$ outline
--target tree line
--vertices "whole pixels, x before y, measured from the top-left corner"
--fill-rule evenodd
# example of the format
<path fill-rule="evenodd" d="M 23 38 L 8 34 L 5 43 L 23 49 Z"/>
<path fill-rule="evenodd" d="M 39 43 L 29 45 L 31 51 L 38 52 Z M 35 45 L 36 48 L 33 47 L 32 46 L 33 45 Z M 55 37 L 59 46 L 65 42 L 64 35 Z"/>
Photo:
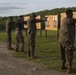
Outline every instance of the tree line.
<path fill-rule="evenodd" d="M 37 14 L 35 15 L 40 15 L 41 17 L 42 20 L 45 16 L 46 15 L 56 15 L 56 14 L 65 12 L 67 9 L 71 9 L 75 12 L 76 11 L 76 7 L 70 7 L 66 8 L 62 7 L 64 8 L 57 8 L 50 10 L 46 10 L 35 12 L 33 12 Z M 5 30 L 6 21 L 8 17 L 0 17 L 0 30 Z M 18 16 L 13 16 L 15 21 L 16 20 L 18 19 Z M 23 16 L 31 15 L 30 14 L 32 13 L 24 15 Z"/>

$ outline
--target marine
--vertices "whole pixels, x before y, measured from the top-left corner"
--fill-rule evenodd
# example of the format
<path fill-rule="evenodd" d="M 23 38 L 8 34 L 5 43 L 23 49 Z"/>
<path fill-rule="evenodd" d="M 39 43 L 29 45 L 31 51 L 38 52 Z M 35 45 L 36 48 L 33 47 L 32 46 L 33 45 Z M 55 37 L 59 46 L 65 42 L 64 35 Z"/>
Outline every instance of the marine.
<path fill-rule="evenodd" d="M 14 50 L 11 45 L 12 43 L 11 35 L 12 37 L 11 33 L 13 29 L 14 21 L 13 22 L 13 17 L 10 16 L 7 21 L 6 24 L 6 29 L 7 41 L 7 49 L 12 50 Z"/>
<path fill-rule="evenodd" d="M 28 50 L 27 54 L 28 52 L 28 57 L 36 58 L 35 53 L 35 43 L 36 31 L 36 23 L 41 22 L 43 22 L 47 20 L 36 19 L 36 15 L 37 14 L 33 13 L 29 16 L 31 17 L 27 20 L 27 26 L 28 30 L 27 28 L 28 40 L 28 48 L 27 52 Z"/>
<path fill-rule="evenodd" d="M 19 52 L 19 46 L 20 48 L 19 44 L 21 43 L 21 49 L 20 49 L 23 53 L 24 51 L 24 45 L 25 41 L 24 43 L 24 37 L 22 31 L 22 30 L 24 27 L 24 20 L 22 15 L 18 18 L 20 19 L 16 21 L 16 27 L 15 25 L 16 32 L 15 30 L 16 36 L 16 49 L 15 47 L 16 52 Z M 27 23 L 27 22 L 26 21 L 26 23 Z"/>
<path fill-rule="evenodd" d="M 73 57 L 73 52 L 75 49 L 74 45 L 75 39 L 75 27 L 76 19 L 73 18 L 73 11 L 71 9 L 67 9 L 69 10 L 66 10 L 66 17 L 63 19 L 62 24 L 60 30 L 59 40 L 61 52 L 61 62 L 62 60 L 61 70 L 66 69 L 67 68 L 67 72 L 68 74 L 72 73 L 72 69 Z M 66 68 L 65 65 L 67 61 L 67 66 Z"/>

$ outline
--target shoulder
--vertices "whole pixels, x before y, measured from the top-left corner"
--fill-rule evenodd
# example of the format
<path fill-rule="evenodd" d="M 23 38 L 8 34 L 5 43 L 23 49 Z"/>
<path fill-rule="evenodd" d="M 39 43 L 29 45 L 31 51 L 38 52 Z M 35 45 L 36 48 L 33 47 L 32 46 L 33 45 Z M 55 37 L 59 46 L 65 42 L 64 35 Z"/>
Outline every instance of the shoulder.
<path fill-rule="evenodd" d="M 70 23 L 68 22 L 73 21 L 73 18 L 69 18 L 65 17 L 62 22 L 63 22 L 66 23 L 64 22 Z"/>
<path fill-rule="evenodd" d="M 67 21 L 69 19 L 65 17 L 63 20 L 63 21 Z"/>

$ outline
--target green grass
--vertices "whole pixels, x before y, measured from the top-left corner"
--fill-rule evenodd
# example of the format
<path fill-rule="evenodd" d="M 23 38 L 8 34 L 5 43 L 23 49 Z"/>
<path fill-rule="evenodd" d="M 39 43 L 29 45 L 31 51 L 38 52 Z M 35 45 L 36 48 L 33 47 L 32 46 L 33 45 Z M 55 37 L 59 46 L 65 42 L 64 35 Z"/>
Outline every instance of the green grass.
<path fill-rule="evenodd" d="M 60 67 L 60 54 L 59 43 L 56 36 L 57 32 L 55 31 L 48 31 L 47 38 L 45 37 L 45 33 L 43 30 L 42 37 L 40 37 L 40 33 L 41 32 L 37 31 L 36 40 L 36 46 L 35 51 L 35 55 L 39 57 L 37 59 L 27 58 L 27 53 L 23 53 L 19 52 L 18 54 L 18 52 L 16 53 L 15 51 L 13 55 L 18 58 L 24 58 L 26 60 L 37 62 L 44 65 L 46 68 L 51 69 L 59 69 Z M 0 32 L 0 41 L 6 41 L 6 36 L 5 32 Z M 26 34 L 24 30 L 23 32 L 25 39 L 25 51 L 27 51 L 27 36 L 24 34 Z M 76 54 L 74 51 L 74 59 L 73 66 L 75 69 L 76 65 Z M 15 33 L 13 31 L 12 35 L 14 45 L 15 43 Z"/>

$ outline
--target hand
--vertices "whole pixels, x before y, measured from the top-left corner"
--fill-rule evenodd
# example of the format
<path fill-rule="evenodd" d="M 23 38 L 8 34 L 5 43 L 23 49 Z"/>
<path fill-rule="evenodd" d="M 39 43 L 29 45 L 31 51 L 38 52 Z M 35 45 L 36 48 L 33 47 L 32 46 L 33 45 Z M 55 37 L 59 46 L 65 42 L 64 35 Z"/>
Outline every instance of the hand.
<path fill-rule="evenodd" d="M 45 19 L 46 22 L 48 17 L 43 18 Z"/>

